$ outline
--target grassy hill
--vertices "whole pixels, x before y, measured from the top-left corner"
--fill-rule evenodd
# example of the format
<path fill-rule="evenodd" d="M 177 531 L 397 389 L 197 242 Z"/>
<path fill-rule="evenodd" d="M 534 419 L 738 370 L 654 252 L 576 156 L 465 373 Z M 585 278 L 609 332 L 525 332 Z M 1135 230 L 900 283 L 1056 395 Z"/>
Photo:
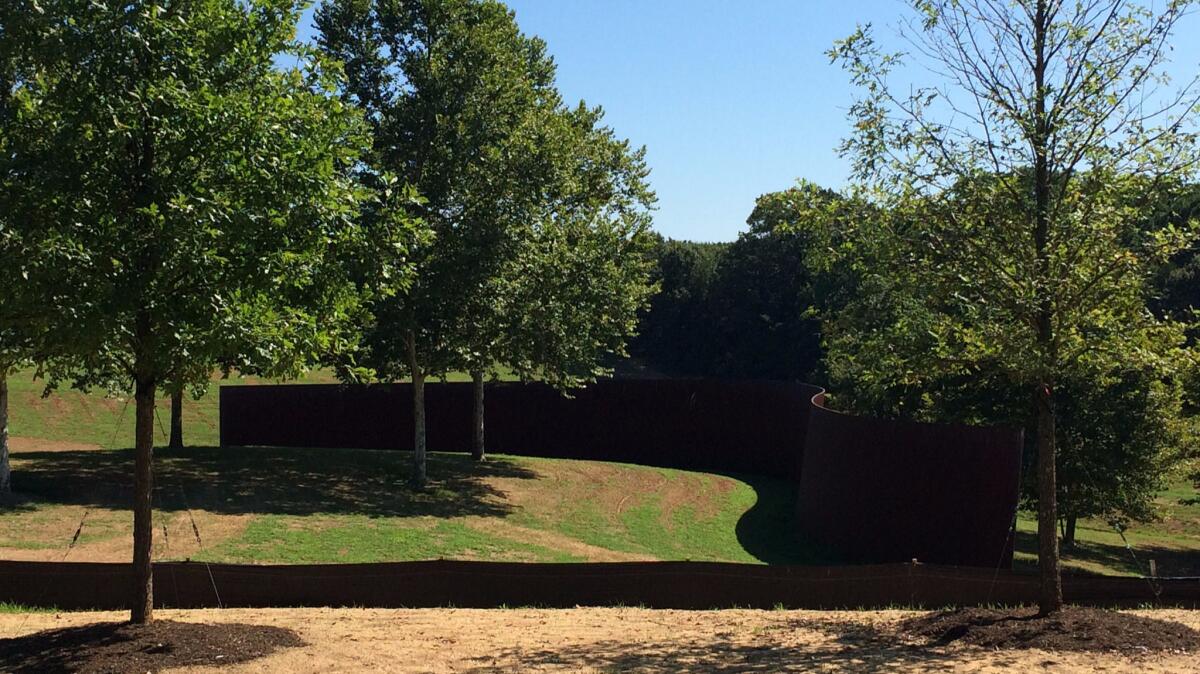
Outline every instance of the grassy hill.
<path fill-rule="evenodd" d="M 548 561 L 683 559 L 784 563 L 820 562 L 822 555 L 793 538 L 793 487 L 785 481 L 757 477 L 714 475 L 610 463 L 502 457 L 478 466 L 460 456 L 433 454 L 429 471 L 435 482 L 427 492 L 412 493 L 405 482 L 409 457 L 406 453 L 347 450 L 218 449 L 217 386 L 256 383 L 252 378 L 217 382 L 205 398 L 185 401 L 185 438 L 191 447 L 181 451 L 158 450 L 157 558 L 249 562 L 322 562 L 446 558 Z M 133 419 L 124 399 L 70 391 L 57 392 L 46 399 L 31 373 L 20 373 L 10 381 L 16 488 L 31 500 L 22 507 L 0 512 L 0 558 L 59 559 L 83 518 L 82 538 L 68 558 L 126 560 L 130 544 L 129 472 Z M 1179 484 L 1159 496 L 1162 521 L 1134 526 L 1126 535 L 1132 549 L 1102 521 L 1081 521 L 1078 547 L 1065 555 L 1068 568 L 1104 573 L 1143 574 L 1153 558 L 1163 574 L 1200 575 L 1200 506 L 1180 503 L 1195 492 L 1189 484 Z M 1018 523 L 1017 565 L 1030 567 L 1036 560 L 1035 522 L 1025 514 Z M 319 371 L 303 381 L 326 384 L 332 377 Z M 159 431 L 165 443 L 165 403 Z M 192 521 L 202 536 L 197 543 Z"/>
<path fill-rule="evenodd" d="M 433 484 L 425 491 L 413 491 L 407 484 L 408 453 L 358 450 L 188 448 L 157 451 L 156 502 L 156 558 L 268 563 L 355 562 L 445 558 L 527 561 L 611 561 L 653 559 L 684 559 L 752 562 L 801 563 L 816 561 L 815 556 L 782 532 L 789 526 L 793 502 L 791 486 L 783 481 L 707 474 L 607 463 L 499 456 L 479 465 L 465 456 L 433 454 L 428 465 Z M 63 555 L 81 519 L 84 533 L 69 558 L 79 560 L 125 560 L 131 541 L 129 450 L 25 451 L 14 456 L 20 491 L 33 500 L 0 516 L 0 558 L 56 559 Z M 201 536 L 199 542 L 191 528 L 193 519 Z"/>

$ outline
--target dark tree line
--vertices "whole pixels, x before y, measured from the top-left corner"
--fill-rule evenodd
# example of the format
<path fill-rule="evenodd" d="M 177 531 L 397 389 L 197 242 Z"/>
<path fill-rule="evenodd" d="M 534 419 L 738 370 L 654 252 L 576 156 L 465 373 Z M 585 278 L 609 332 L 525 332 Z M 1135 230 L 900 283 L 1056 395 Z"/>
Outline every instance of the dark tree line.
<path fill-rule="evenodd" d="M 672 375 L 817 381 L 823 380 L 818 309 L 833 293 L 829 292 L 827 275 L 814 273 L 805 258 L 821 233 L 811 226 L 823 218 L 817 209 L 846 201 L 839 194 L 805 183 L 793 188 L 760 196 L 747 222 L 747 229 L 733 243 L 705 243 L 660 239 L 654 250 L 660 291 L 641 321 L 639 335 L 631 345 L 631 353 L 652 370 Z"/>

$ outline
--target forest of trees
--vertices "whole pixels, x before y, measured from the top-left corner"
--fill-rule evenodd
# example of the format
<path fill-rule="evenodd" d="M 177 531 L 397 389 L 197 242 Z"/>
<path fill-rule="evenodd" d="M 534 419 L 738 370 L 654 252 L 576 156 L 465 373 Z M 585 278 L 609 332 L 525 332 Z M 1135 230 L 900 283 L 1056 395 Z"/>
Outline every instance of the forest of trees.
<path fill-rule="evenodd" d="M 807 262 L 808 253 L 825 233 L 820 226 L 830 218 L 823 209 L 845 201 L 839 194 L 803 182 L 797 187 L 761 196 L 748 219 L 746 231 L 731 243 L 704 243 L 658 239 L 653 251 L 660 290 L 643 316 L 636 337 L 630 347 L 631 353 L 653 371 L 678 376 L 786 379 L 813 381 L 823 380 L 818 311 L 839 294 L 826 275 L 813 273 Z"/>

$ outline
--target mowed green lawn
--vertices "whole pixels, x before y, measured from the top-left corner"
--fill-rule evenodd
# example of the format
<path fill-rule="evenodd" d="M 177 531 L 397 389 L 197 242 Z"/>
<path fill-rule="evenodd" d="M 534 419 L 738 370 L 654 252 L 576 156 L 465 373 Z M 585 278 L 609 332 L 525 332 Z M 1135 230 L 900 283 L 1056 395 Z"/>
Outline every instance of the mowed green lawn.
<path fill-rule="evenodd" d="M 786 534 L 793 504 L 792 488 L 784 481 L 744 478 L 609 463 L 497 456 L 481 464 L 459 455 L 432 454 L 429 461 L 430 488 L 416 492 L 407 485 L 409 453 L 363 450 L 185 448 L 156 450 L 156 558 L 265 563 L 354 562 L 450 558 L 525 561 L 611 561 L 669 559 L 805 563 L 817 560 Z M 29 502 L 0 516 L 0 558 L 57 559 L 63 556 L 82 519 L 82 537 L 67 558 L 81 560 L 125 560 L 131 542 L 129 450 L 25 451 L 14 456 L 14 483 Z"/>
<path fill-rule="evenodd" d="M 540 561 L 675 559 L 804 563 L 818 558 L 793 539 L 778 534 L 790 527 L 795 496 L 788 482 L 748 476 L 721 476 L 620 464 L 497 456 L 480 465 L 458 455 L 432 454 L 429 465 L 432 487 L 419 493 L 407 486 L 410 455 L 401 451 L 219 448 L 217 387 L 261 383 L 253 378 L 214 381 L 209 393 L 198 401 L 187 396 L 184 407 L 185 450 L 156 449 L 156 558 L 265 563 L 348 562 L 447 558 Z M 0 558 L 125 560 L 131 542 L 129 491 L 133 413 L 131 400 L 62 389 L 43 399 L 43 385 L 27 371 L 10 378 L 15 488 L 29 501 L 16 510 L 0 511 Z M 158 439 L 165 444 L 169 406 L 161 400 Z M 297 383 L 331 383 L 331 375 L 317 371 Z M 67 554 L 67 546 L 83 519 L 79 542 Z M 467 381 L 466 375 L 451 374 L 449 381 Z"/>
<path fill-rule="evenodd" d="M 9 377 L 11 419 L 10 432 L 13 436 L 92 445 L 103 448 L 123 448 L 131 446 L 134 432 L 134 413 L 132 396 L 108 396 L 102 391 L 81 392 L 64 386 L 44 398 L 45 382 L 36 379 L 34 370 L 25 370 Z M 257 378 L 233 376 L 227 379 L 214 378 L 207 395 L 196 401 L 189 392 L 185 397 L 183 410 L 185 441 L 188 445 L 215 446 L 219 444 L 219 413 L 217 387 L 274 383 Z M 169 398 L 159 400 L 158 410 L 157 437 L 165 444 L 169 427 Z M 329 371 L 317 370 L 292 383 L 301 384 L 323 384 L 337 381 Z M 447 381 L 470 381 L 469 375 L 451 372 Z"/>
<path fill-rule="evenodd" d="M 1077 526 L 1077 543 L 1074 549 L 1063 551 L 1066 567 L 1093 573 L 1128 575 L 1149 575 L 1149 561 L 1154 559 L 1160 576 L 1200 576 L 1200 504 L 1187 504 L 1199 496 L 1192 483 L 1180 482 L 1159 494 L 1156 500 L 1161 517 L 1157 522 L 1133 523 L 1123 535 L 1106 522 L 1099 520 L 1081 520 Z M 1026 512 L 1018 521 L 1016 565 L 1020 568 L 1032 568 L 1037 561 L 1036 516 Z"/>
<path fill-rule="evenodd" d="M 432 489 L 415 494 L 406 485 L 409 456 L 405 453 L 347 450 L 218 449 L 217 386 L 259 383 L 252 379 L 218 380 L 205 398 L 185 401 L 185 438 L 191 447 L 181 451 L 158 450 L 157 558 L 284 563 L 451 558 L 546 561 L 682 559 L 811 564 L 828 558 L 793 538 L 793 487 L 784 481 L 746 476 L 721 476 L 619 464 L 504 457 L 477 466 L 462 456 L 435 454 L 431 460 Z M 18 509 L 0 512 L 0 558 L 58 559 L 84 518 L 80 541 L 67 558 L 124 560 L 128 555 L 130 530 L 128 488 L 131 460 L 128 451 L 97 451 L 88 447 L 123 449 L 131 444 L 134 419 L 126 400 L 65 390 L 42 399 L 42 385 L 27 371 L 10 380 L 16 487 L 29 501 Z M 1135 525 L 1125 534 L 1134 549 L 1132 556 L 1117 533 L 1102 522 L 1081 521 L 1078 547 L 1066 554 L 1066 567 L 1091 572 L 1138 574 L 1155 558 L 1161 574 L 1200 575 L 1200 506 L 1180 504 L 1196 494 L 1190 484 L 1179 484 L 1159 496 L 1162 521 Z M 1036 561 L 1035 522 L 1025 513 L 1018 522 L 1017 564 L 1026 569 Z M 326 384 L 333 379 L 319 371 L 301 381 Z M 162 402 L 159 435 L 164 443 L 168 407 Z M 202 536 L 197 542 L 192 521 Z"/>

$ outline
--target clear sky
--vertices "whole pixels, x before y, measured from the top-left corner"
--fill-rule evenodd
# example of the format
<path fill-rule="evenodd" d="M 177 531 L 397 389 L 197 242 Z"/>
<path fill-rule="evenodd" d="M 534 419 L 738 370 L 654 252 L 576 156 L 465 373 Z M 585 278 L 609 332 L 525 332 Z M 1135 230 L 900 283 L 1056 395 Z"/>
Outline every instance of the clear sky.
<path fill-rule="evenodd" d="M 758 195 L 788 187 L 800 176 L 831 187 L 844 183 L 846 166 L 836 153 L 850 99 L 843 72 L 824 55 L 835 39 L 848 35 L 867 14 L 886 17 L 904 8 L 892 0 L 749 0 L 738 2 L 707 0 L 513 0 L 507 3 L 516 13 L 521 28 L 546 40 L 559 66 L 560 89 L 568 99 L 582 98 L 605 107 L 608 123 L 620 134 L 647 148 L 652 184 L 660 199 L 654 227 L 669 237 L 711 241 L 732 240 L 743 227 Z"/>
<path fill-rule="evenodd" d="M 659 197 L 654 228 L 668 237 L 708 241 L 733 240 L 742 229 L 758 195 L 786 188 L 801 177 L 835 189 L 846 182 L 847 167 L 835 149 L 848 129 L 845 114 L 853 96 L 844 73 L 824 55 L 835 40 L 850 34 L 858 23 L 874 23 L 882 37 L 908 13 L 901 0 L 508 0 L 524 33 L 544 38 L 558 65 L 559 87 L 567 101 L 583 100 L 606 109 L 606 122 L 621 136 L 647 148 L 653 186 Z M 1200 22 L 1191 21 L 1176 42 L 1193 69 L 1200 61 L 1200 49 L 1188 35 Z"/>

